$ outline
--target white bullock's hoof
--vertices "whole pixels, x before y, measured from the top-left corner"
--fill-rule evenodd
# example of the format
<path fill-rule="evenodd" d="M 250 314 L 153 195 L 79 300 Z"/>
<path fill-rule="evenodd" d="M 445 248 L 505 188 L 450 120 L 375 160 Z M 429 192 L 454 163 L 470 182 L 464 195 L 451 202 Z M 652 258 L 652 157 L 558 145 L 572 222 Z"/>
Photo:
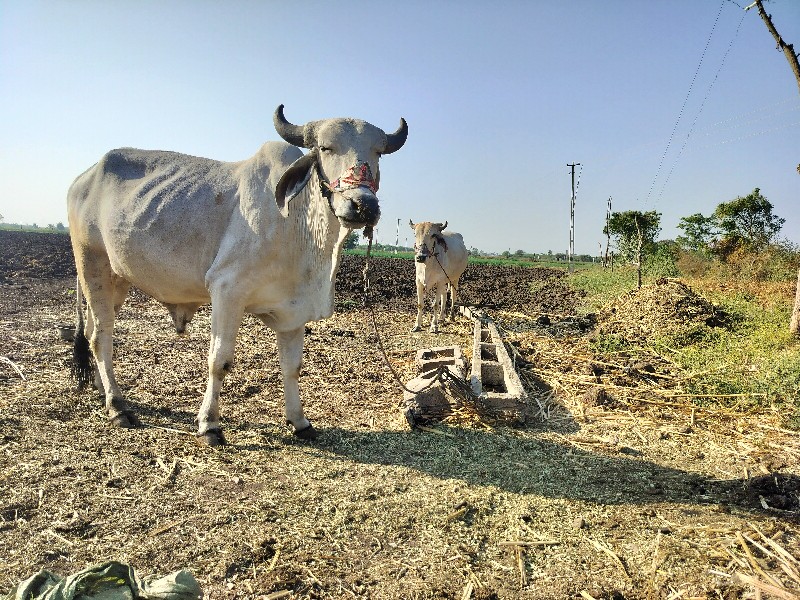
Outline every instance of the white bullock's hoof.
<path fill-rule="evenodd" d="M 137 428 L 141 426 L 141 423 L 136 415 L 130 411 L 126 410 L 109 417 L 109 421 L 113 426 L 123 428 Z"/>
<path fill-rule="evenodd" d="M 204 432 L 196 434 L 197 445 L 211 447 L 218 447 L 228 444 L 223 434 L 221 429 L 210 429 Z"/>
<path fill-rule="evenodd" d="M 294 431 L 294 435 L 300 439 L 308 441 L 314 440 L 318 438 L 319 433 L 310 422 L 309 425 L 302 429 L 298 429 Z"/>
<path fill-rule="evenodd" d="M 417 332 L 422 330 L 421 326 L 417 325 L 416 325 L 409 331 L 412 332 Z"/>

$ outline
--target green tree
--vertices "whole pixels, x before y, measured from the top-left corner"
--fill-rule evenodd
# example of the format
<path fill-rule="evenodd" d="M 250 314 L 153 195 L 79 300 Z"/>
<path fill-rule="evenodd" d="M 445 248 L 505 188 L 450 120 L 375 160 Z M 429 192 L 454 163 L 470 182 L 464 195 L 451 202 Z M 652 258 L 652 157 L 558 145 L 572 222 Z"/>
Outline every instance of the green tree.
<path fill-rule="evenodd" d="M 622 258 L 629 262 L 636 262 L 639 243 L 641 235 L 641 250 L 643 255 L 651 254 L 655 247 L 655 240 L 661 231 L 660 226 L 661 213 L 654 211 L 643 212 L 639 211 L 624 211 L 612 213 L 607 226 L 603 229 L 603 233 L 612 237 Z"/>
<path fill-rule="evenodd" d="M 714 239 L 719 233 L 716 219 L 713 217 L 706 217 L 700 213 L 696 213 L 690 216 L 681 218 L 677 227 L 683 231 L 685 235 L 681 236 L 677 236 L 675 240 L 682 249 L 687 250 L 707 253 Z"/>
<path fill-rule="evenodd" d="M 714 217 L 720 230 L 721 237 L 717 247 L 717 252 L 725 257 L 738 247 L 753 251 L 760 251 L 772 242 L 786 220 L 773 214 L 773 206 L 760 192 L 760 188 L 755 188 L 753 192 L 744 197 L 739 197 L 729 202 L 719 204 L 715 210 Z"/>
<path fill-rule="evenodd" d="M 347 237 L 344 242 L 343 248 L 346 250 L 354 249 L 358 245 L 359 235 L 357 231 L 352 231 Z"/>

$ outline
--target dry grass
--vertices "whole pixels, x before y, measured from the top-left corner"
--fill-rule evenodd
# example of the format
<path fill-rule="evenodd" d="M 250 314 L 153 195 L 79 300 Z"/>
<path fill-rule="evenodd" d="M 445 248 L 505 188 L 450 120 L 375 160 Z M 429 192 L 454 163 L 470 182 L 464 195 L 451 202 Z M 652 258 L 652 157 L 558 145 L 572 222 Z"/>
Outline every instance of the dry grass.
<path fill-rule="evenodd" d="M 410 431 L 401 412 L 402 395 L 378 351 L 365 312 L 345 312 L 310 327 L 301 388 L 308 414 L 324 434 L 313 445 L 296 441 L 282 423 L 281 387 L 273 334 L 250 318 L 240 333 L 236 367 L 224 385 L 223 412 L 230 445 L 219 452 L 198 448 L 193 440 L 193 421 L 204 387 L 209 312 L 201 310 L 186 337 L 176 337 L 161 306 L 138 296 L 124 308 L 117 326 L 117 373 L 128 397 L 148 427 L 129 432 L 107 426 L 94 393 L 75 394 L 67 376 L 68 345 L 58 341 L 53 325 L 71 319 L 71 298 L 63 282 L 52 282 L 43 290 L 51 302 L 23 303 L 1 317 L 2 352 L 25 377 L 4 361 L 0 372 L 0 592 L 43 567 L 65 574 L 106 559 L 123 560 L 148 575 L 190 568 L 210 597 L 311 598 L 728 598 L 795 597 L 800 589 L 797 506 L 785 511 L 774 506 L 780 494 L 796 502 L 800 444 L 795 433 L 779 429 L 776 415 L 693 409 L 668 393 L 677 385 L 669 365 L 599 364 L 579 332 L 535 326 L 508 335 L 526 366 L 520 370 L 531 397 L 532 422 L 521 430 L 464 418 L 423 431 Z M 392 363 L 407 380 L 414 376 L 415 349 L 457 343 L 469 350 L 472 326 L 463 318 L 439 335 L 409 334 L 411 314 L 379 311 L 380 328 Z M 523 317 L 497 314 L 500 324 L 525 321 Z"/>

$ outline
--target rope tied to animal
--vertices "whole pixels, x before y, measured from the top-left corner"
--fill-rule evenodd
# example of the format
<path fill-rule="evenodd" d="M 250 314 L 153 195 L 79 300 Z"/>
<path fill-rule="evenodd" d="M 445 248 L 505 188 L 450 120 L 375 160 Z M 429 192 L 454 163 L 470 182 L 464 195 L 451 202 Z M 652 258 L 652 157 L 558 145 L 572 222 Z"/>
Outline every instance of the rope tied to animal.
<path fill-rule="evenodd" d="M 335 180 L 329 183 L 323 181 L 325 187 L 331 192 L 340 192 L 364 186 L 368 188 L 375 194 L 378 190 L 378 184 L 373 175 L 369 164 L 363 161 L 358 161 L 352 166 L 341 176 Z"/>
<path fill-rule="evenodd" d="M 453 284 L 452 280 L 439 260 L 438 255 L 437 253 L 433 252 L 432 254 L 433 256 L 436 260 L 443 272 L 448 281 L 448 283 L 452 286 Z M 445 244 L 445 252 L 447 252 L 447 249 Z M 435 250 L 435 246 L 434 244 L 434 248 Z"/>
<path fill-rule="evenodd" d="M 377 343 L 384 360 L 398 385 L 405 391 L 411 394 L 417 394 L 429 389 L 438 383 L 446 386 L 457 396 L 468 402 L 475 401 L 478 397 L 467 383 L 456 376 L 445 366 L 439 366 L 428 384 L 417 390 L 411 390 L 403 382 L 398 372 L 391 363 L 384 347 L 377 323 L 375 312 L 369 298 L 369 291 L 370 285 L 369 278 L 371 251 L 373 240 L 373 228 L 368 226 L 364 230 L 364 236 L 368 241 L 364 269 L 363 268 L 364 291 L 363 299 L 364 307 L 368 309 Z"/>

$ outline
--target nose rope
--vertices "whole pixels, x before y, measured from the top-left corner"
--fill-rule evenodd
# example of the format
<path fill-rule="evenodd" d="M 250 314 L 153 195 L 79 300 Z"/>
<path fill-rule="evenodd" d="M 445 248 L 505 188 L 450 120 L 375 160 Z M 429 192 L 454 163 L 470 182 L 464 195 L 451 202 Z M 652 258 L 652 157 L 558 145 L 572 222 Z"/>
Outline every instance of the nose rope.
<path fill-rule="evenodd" d="M 470 387 L 456 378 L 445 366 L 438 367 L 436 374 L 425 387 L 415 390 L 409 389 L 402 381 L 398 373 L 391 363 L 382 342 L 374 309 L 369 299 L 369 275 L 371 251 L 373 239 L 373 227 L 366 227 L 363 232 L 368 241 L 365 264 L 363 272 L 364 284 L 364 305 L 370 313 L 373 330 L 380 351 L 386 364 L 398 385 L 405 391 L 411 394 L 418 394 L 432 387 L 440 382 L 447 385 L 466 400 L 474 400 L 476 396 Z"/>
<path fill-rule="evenodd" d="M 371 169 L 368 163 L 363 161 L 358 161 L 346 171 L 346 173 L 330 183 L 324 182 L 330 192 L 341 192 L 363 186 L 369 188 L 373 193 L 377 193 L 379 185 L 372 175 Z"/>

